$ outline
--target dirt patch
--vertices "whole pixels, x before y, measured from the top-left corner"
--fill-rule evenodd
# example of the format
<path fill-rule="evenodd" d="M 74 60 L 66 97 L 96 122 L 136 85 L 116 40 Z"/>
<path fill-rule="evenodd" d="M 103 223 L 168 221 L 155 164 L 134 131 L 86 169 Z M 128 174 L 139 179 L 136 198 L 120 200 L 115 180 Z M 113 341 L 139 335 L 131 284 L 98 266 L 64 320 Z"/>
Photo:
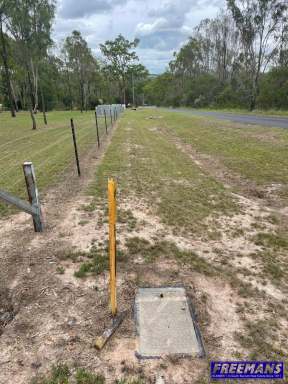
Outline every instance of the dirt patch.
<path fill-rule="evenodd" d="M 102 224 L 103 210 L 96 210 L 92 212 L 86 211 L 81 208 L 92 202 L 92 198 L 87 196 L 79 198 L 68 207 L 68 213 L 60 226 L 61 234 L 66 241 L 67 239 L 72 247 L 85 251 L 89 250 L 89 249 L 93 243 L 107 240 L 106 233 L 102 229 Z"/>
<path fill-rule="evenodd" d="M 208 335 L 208 339 L 212 341 L 215 348 L 213 348 L 213 354 L 220 360 L 228 359 L 235 355 L 235 354 L 243 351 L 234 337 L 236 331 L 240 331 L 244 329 L 242 322 L 239 317 L 236 304 L 240 299 L 231 288 L 228 284 L 222 281 L 213 279 L 209 279 L 202 276 L 197 276 L 193 283 L 202 294 L 204 293 L 207 297 L 207 309 L 210 319 L 207 331 Z"/>
<path fill-rule="evenodd" d="M 3 332 L 0 338 L 0 382 L 7 384 L 27 384 L 34 375 L 47 373 L 53 363 L 65 363 L 73 367 L 82 367 L 105 375 L 107 383 L 114 383 L 116 379 L 128 377 L 143 377 L 146 383 L 154 383 L 160 373 L 168 384 L 192 383 L 207 378 L 207 367 L 209 358 L 227 359 L 245 352 L 235 333 L 245 333 L 243 318 L 238 309 L 245 302 L 238 292 L 238 286 L 232 287 L 231 276 L 243 276 L 243 268 L 255 271 L 252 280 L 257 284 L 258 265 L 251 255 L 260 249 L 250 238 L 255 223 L 264 222 L 271 213 L 255 200 L 238 195 L 233 196 L 241 208 L 241 213 L 230 217 L 209 218 L 206 224 L 219 232 L 215 238 L 210 237 L 178 236 L 173 229 L 162 222 L 149 202 L 132 195 L 123 197 L 119 192 L 119 221 L 117 225 L 120 258 L 117 267 L 118 308 L 127 313 L 125 320 L 114 336 L 101 352 L 95 350 L 94 341 L 111 323 L 108 290 L 109 277 L 106 270 L 80 278 L 74 277 L 81 264 L 87 260 L 91 245 L 104 248 L 107 240 L 108 227 L 103 204 L 97 202 L 94 210 L 90 207 L 91 200 L 85 196 L 85 191 L 105 150 L 105 144 L 95 158 L 95 147 L 82 162 L 84 173 L 81 179 L 75 179 L 75 170 L 71 168 L 62 185 L 47 193 L 44 199 L 44 206 L 47 216 L 47 230 L 42 234 L 34 234 L 30 217 L 18 215 L 12 217 L 0 230 L 8 240 L 0 244 L 2 268 L 0 272 L 1 281 L 5 283 L 0 293 L 0 314 L 5 321 L 10 315 L 11 321 L 3 322 Z M 207 356 L 203 359 L 189 359 L 167 358 L 153 361 L 137 359 L 135 355 L 135 330 L 133 307 L 136 288 L 140 286 L 175 286 L 180 284 L 184 285 L 193 304 L 197 321 L 203 336 Z M 133 255 L 125 243 L 132 238 L 147 241 L 152 247 L 161 241 L 173 244 L 175 251 L 189 251 L 196 260 L 200 256 L 211 269 L 219 267 L 219 274 L 210 275 L 198 272 L 192 264 L 164 255 L 147 260 L 144 253 Z M 281 299 L 275 286 L 267 284 L 267 295 L 276 302 Z M 265 308 L 258 305 L 257 298 L 252 297 L 248 299 L 256 309 L 258 318 L 264 315 Z M 64 256 L 67 251 L 81 255 L 76 259 Z M 274 224 L 267 223 L 266 228 L 272 229 Z M 283 337 L 282 329 L 279 334 Z"/>
<path fill-rule="evenodd" d="M 12 321 L 15 316 L 16 312 L 13 305 L 12 300 L 11 293 L 9 289 L 1 289 L 0 292 L 0 337 L 3 332 L 5 327 Z"/>
<path fill-rule="evenodd" d="M 72 241 L 71 237 L 65 237 L 63 222 L 67 224 L 66 231 L 71 225 L 71 215 L 80 208 L 79 204 L 87 199 L 83 195 L 110 140 L 109 138 L 95 157 L 95 147 L 91 149 L 82 160 L 83 175 L 80 180 L 75 174 L 74 163 L 64 176 L 63 183 L 58 185 L 40 197 L 46 219 L 46 230 L 41 234 L 34 233 L 30 216 L 20 213 L 4 220 L 0 230 L 6 240 L 0 244 L 1 269 L 0 274 L 1 285 L 0 314 L 1 318 L 0 357 L 1 363 L 0 382 L 19 384 L 27 384 L 37 372 L 45 372 L 51 368 L 51 364 L 63 361 L 78 361 L 78 356 L 82 355 L 79 361 L 99 362 L 92 347 L 93 337 L 100 333 L 105 324 L 105 318 L 108 318 L 107 291 L 99 290 L 95 288 L 97 282 L 80 284 L 71 274 L 66 280 L 58 273 L 57 268 L 61 262 L 58 256 L 66 249 L 78 245 L 85 233 L 83 223 L 78 224 L 79 237 Z M 82 241 L 80 249 L 84 248 L 91 238 Z M 66 278 L 70 272 L 67 265 Z M 85 345 L 87 350 L 82 352 Z"/>
<path fill-rule="evenodd" d="M 263 210 L 262 206 L 258 204 L 254 201 L 238 195 L 233 195 L 238 199 L 238 203 L 241 208 L 241 213 L 231 216 L 211 217 L 207 219 L 207 233 L 209 233 L 209 228 L 217 228 L 216 239 L 213 238 L 215 229 L 213 229 L 207 238 L 196 238 L 190 235 L 185 236 L 177 236 L 172 228 L 162 223 L 160 219 L 154 214 L 153 207 L 148 206 L 147 202 L 131 198 L 121 202 L 121 209 L 132 212 L 138 223 L 132 231 L 128 231 L 126 225 L 120 225 L 120 235 L 118 238 L 121 246 L 125 248 L 125 244 L 128 238 L 138 237 L 146 240 L 152 243 L 162 240 L 175 243 L 180 250 L 194 252 L 209 262 L 220 266 L 227 265 L 227 268 L 232 269 L 241 276 L 248 270 L 254 272 L 247 277 L 251 283 L 253 279 L 256 287 L 259 283 L 256 276 L 261 273 L 263 264 L 253 256 L 262 250 L 261 246 L 255 244 L 253 237 L 257 232 L 255 225 L 262 221 L 265 225 L 262 230 L 267 232 L 275 230 L 275 226 L 266 219 L 270 216 L 270 210 Z M 133 261 L 140 264 L 145 261 L 138 255 Z M 269 291 L 274 296 L 275 292 L 271 289 L 262 287 L 269 295 Z"/>

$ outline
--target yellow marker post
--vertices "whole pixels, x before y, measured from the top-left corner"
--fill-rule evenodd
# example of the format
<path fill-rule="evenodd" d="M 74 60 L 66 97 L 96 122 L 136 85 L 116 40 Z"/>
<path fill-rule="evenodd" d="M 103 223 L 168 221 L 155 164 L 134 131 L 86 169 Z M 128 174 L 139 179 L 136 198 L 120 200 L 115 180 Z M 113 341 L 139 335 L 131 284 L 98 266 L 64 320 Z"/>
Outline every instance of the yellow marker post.
<path fill-rule="evenodd" d="M 109 219 L 109 254 L 110 276 L 110 299 L 112 314 L 113 318 L 116 315 L 117 311 L 116 285 L 116 182 L 112 179 L 108 179 L 108 197 Z"/>

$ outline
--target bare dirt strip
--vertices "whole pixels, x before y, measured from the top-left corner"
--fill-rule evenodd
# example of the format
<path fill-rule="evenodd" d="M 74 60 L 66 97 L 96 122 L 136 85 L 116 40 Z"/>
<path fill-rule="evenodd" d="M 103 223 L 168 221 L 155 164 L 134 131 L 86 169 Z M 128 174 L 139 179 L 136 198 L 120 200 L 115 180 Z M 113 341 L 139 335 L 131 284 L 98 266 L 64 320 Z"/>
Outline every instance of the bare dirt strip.
<path fill-rule="evenodd" d="M 85 196 L 89 181 L 94 178 L 95 170 L 111 139 L 110 135 L 99 151 L 95 146 L 81 159 L 82 177 L 77 177 L 74 163 L 63 176 L 62 183 L 49 190 L 41 200 L 47 225 L 45 231 L 40 234 L 34 233 L 31 217 L 23 212 L 1 220 L 0 235 L 1 239 L 0 250 L 0 320 L 0 383 L 29 383 L 31 378 L 41 369 L 47 370 L 52 363 L 57 363 L 66 359 L 94 365 L 99 360 L 91 345 L 108 312 L 100 308 L 107 308 L 105 296 L 99 299 L 95 290 L 66 281 L 57 272 L 60 256 L 73 247 L 75 240 L 65 236 L 70 224 L 65 224 L 73 211 L 81 207 L 81 202 L 86 203 L 89 198 Z M 102 322 L 94 321 L 102 313 Z"/>
<path fill-rule="evenodd" d="M 85 259 L 81 252 L 88 252 L 92 246 L 103 247 L 108 239 L 105 203 L 97 204 L 94 210 L 88 209 L 93 199 L 85 194 L 111 139 L 110 137 L 98 153 L 94 147 L 82 162 L 83 176 L 77 179 L 74 167 L 63 177 L 63 182 L 48 192 L 43 199 L 47 228 L 43 234 L 35 234 L 32 229 L 31 218 L 23 214 L 17 214 L 1 222 L 0 236 L 2 240 L 0 246 L 1 268 L 0 313 L 2 320 L 2 334 L 0 338 L 0 384 L 27 384 L 34 376 L 47 373 L 53 364 L 65 363 L 74 369 L 81 367 L 104 375 L 108 384 L 120 378 L 143 378 L 143 383 L 154 383 L 161 375 L 168 384 L 208 383 L 208 361 L 213 358 L 223 360 L 245 356 L 247 350 L 235 335 L 246 334 L 245 321 L 264 319 L 269 323 L 272 314 L 264 312 L 267 302 L 281 303 L 285 298 L 283 291 L 272 284 L 261 285 L 257 275 L 258 261 L 251 258 L 251 253 L 258 251 L 257 245 L 244 235 L 232 236 L 235 231 L 246 228 L 251 236 L 251 225 L 272 213 L 256 199 L 240 195 L 234 196 L 241 208 L 241 214 L 218 217 L 218 227 L 222 234 L 221 238 L 204 241 L 191 236 L 178 236 L 173 229 L 162 222 L 149 202 L 132 194 L 119 196 L 119 210 L 130 215 L 130 219 L 120 221 L 118 225 L 119 248 L 128 254 L 118 262 L 118 305 L 121 311 L 127 311 L 127 316 L 115 336 L 100 353 L 94 349 L 94 340 L 110 323 L 108 296 L 108 271 L 81 279 L 75 278 L 74 274 Z M 159 360 L 138 360 L 135 354 L 135 332 L 133 306 L 136 288 L 140 286 L 162 286 L 184 284 L 195 308 L 198 323 L 202 332 L 207 356 L 203 359 L 184 359 L 166 358 Z M 235 277 L 239 277 L 256 289 L 260 288 L 265 297 L 247 298 L 231 285 L 231 275 L 226 280 L 221 273 L 211 275 L 200 262 L 201 258 L 213 266 L 225 264 Z M 169 244 L 175 244 L 180 253 L 195 252 L 195 264 L 190 266 L 169 256 Z M 275 344 L 280 343 L 281 349 L 288 328 L 287 319 L 282 317 Z M 247 269 L 253 270 L 256 274 L 244 276 Z M 147 253 L 152 255 L 148 262 L 144 259 Z M 159 254 L 153 258 L 153 246 Z M 202 159 L 190 159 L 195 162 Z"/>

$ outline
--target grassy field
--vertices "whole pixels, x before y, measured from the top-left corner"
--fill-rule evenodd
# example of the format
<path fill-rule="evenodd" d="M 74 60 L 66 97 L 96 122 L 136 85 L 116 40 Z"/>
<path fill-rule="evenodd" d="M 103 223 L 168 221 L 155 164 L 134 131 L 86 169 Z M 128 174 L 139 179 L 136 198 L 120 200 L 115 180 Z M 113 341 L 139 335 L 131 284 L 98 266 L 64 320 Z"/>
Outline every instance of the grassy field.
<path fill-rule="evenodd" d="M 170 112 L 155 108 L 126 111 L 122 116 L 87 191 L 86 184 L 80 194 L 65 202 L 60 223 L 55 222 L 52 232 L 46 231 L 40 241 L 32 242 L 37 262 L 28 264 L 32 271 L 38 266 L 38 257 L 43 254 L 43 272 L 37 270 L 38 285 L 35 290 L 36 304 L 40 292 L 52 287 L 54 294 L 42 295 L 41 306 L 21 308 L 15 320 L 16 327 L 31 316 L 53 326 L 54 342 L 49 344 L 50 357 L 57 353 L 58 360 L 51 361 L 43 354 L 43 373 L 33 382 L 41 384 L 49 382 L 105 383 L 155 383 L 156 373 L 161 372 L 169 384 L 191 383 L 196 384 L 209 383 L 209 360 L 285 360 L 287 356 L 288 318 L 287 312 L 288 276 L 287 258 L 288 244 L 287 192 L 288 176 L 288 131 L 281 129 L 243 125 Z M 133 309 L 135 293 L 138 287 L 173 286 L 183 284 L 193 304 L 207 355 L 205 359 L 167 359 L 140 361 L 135 357 L 135 329 Z M 28 116 L 23 115 L 14 120 L 0 114 L 1 121 L 8 121 L 10 125 L 3 129 L 3 154 L 10 162 L 10 175 L 2 189 L 25 194 L 25 189 L 17 187 L 18 179 L 22 177 L 21 164 L 26 158 L 28 149 L 32 153 L 41 189 L 45 190 L 74 160 L 69 125 L 70 112 L 56 112 L 48 115 L 50 125 L 31 132 Z M 108 324 L 107 271 L 107 180 L 113 176 L 118 183 L 117 200 L 117 271 L 119 311 L 127 311 L 127 318 L 103 351 L 98 353 L 91 347 L 92 341 Z M 96 141 L 93 113 L 82 114 L 74 112 L 80 143 L 80 154 Z M 60 343 L 71 333 L 71 328 L 66 326 L 68 314 L 78 319 L 69 346 L 58 354 Z M 52 331 L 42 334 L 38 320 L 30 332 L 35 336 L 33 344 L 37 350 Z M 9 357 L 18 350 L 21 339 L 26 346 L 28 335 L 25 329 L 16 341 Z M 67 301 L 67 283 L 73 300 Z M 55 302 L 57 294 L 57 316 L 53 320 Z M 36 358 L 31 346 L 29 350 L 31 361 Z M 49 264 L 51 254 L 44 254 L 47 250 L 53 254 L 53 263 Z M 13 363 L 18 371 L 18 355 Z M 30 258 L 31 242 L 26 251 Z M 13 171 L 18 164 L 19 172 Z"/>
<path fill-rule="evenodd" d="M 251 111 L 247 109 L 235 108 L 208 108 L 200 108 L 200 110 L 205 111 L 224 112 L 233 113 L 244 114 L 259 115 L 268 116 L 272 116 L 287 117 L 288 115 L 288 111 L 286 110 L 273 110 L 275 109 L 269 110 L 262 110 L 260 109 Z"/>
<path fill-rule="evenodd" d="M 140 198 L 145 198 L 157 208 L 157 212 L 165 223 L 176 226 L 179 230 L 188 230 L 195 231 L 206 226 L 204 222 L 211 212 L 229 214 L 237 209 L 232 199 L 225 190 L 222 184 L 203 172 L 195 163 L 191 162 L 188 155 L 182 152 L 172 143 L 168 141 L 166 137 L 155 130 L 155 121 L 147 119 L 150 112 L 137 112 L 137 116 L 130 113 L 122 119 L 121 128 L 116 132 L 104 161 L 100 166 L 97 175 L 97 184 L 93 188 L 101 198 L 106 191 L 106 180 L 108 175 L 113 175 L 118 179 L 123 194 L 131 192 Z"/>
<path fill-rule="evenodd" d="M 194 117 L 188 117 L 180 114 L 167 112 L 160 110 L 147 110 L 128 113 L 122 120 L 121 127 L 116 133 L 103 162 L 99 168 L 97 175 L 98 182 L 95 188 L 98 197 L 105 192 L 105 180 L 108 175 L 115 175 L 125 193 L 132 192 L 137 196 L 148 198 L 150 203 L 156 206 L 159 214 L 165 222 L 194 230 L 212 213 L 217 214 L 235 213 L 238 209 L 229 190 L 224 187 L 222 178 L 218 179 L 214 168 L 216 164 L 240 181 L 234 188 L 237 193 L 242 181 L 256 188 L 270 188 L 277 184 L 276 196 L 286 198 L 288 179 L 288 131 L 283 129 L 252 127 Z M 189 156 L 195 152 L 210 162 L 202 168 Z M 285 207 L 287 202 L 285 198 L 283 202 Z"/>
<path fill-rule="evenodd" d="M 0 113 L 0 188 L 16 195 L 22 198 L 26 196 L 25 183 L 22 168 L 23 161 L 32 161 L 35 167 L 37 180 L 40 191 L 57 182 L 60 174 L 75 161 L 70 124 L 70 118 L 73 118 L 75 124 L 80 160 L 83 153 L 92 145 L 96 143 L 96 136 L 95 119 L 93 111 L 81 113 L 76 111 L 67 111 L 63 112 L 50 112 L 47 114 L 48 122 L 48 126 L 44 126 L 42 114 L 37 114 L 36 117 L 38 129 L 34 131 L 31 128 L 31 119 L 28 113 L 22 112 L 18 114 L 16 118 L 12 119 L 9 113 Z M 0 203 L 0 216 L 12 211 L 7 206 Z M 99 118 L 100 134 L 102 138 L 105 133 L 104 120 Z"/>
<path fill-rule="evenodd" d="M 131 261 L 141 256 L 149 263 L 155 263 L 162 258 L 177 260 L 184 269 L 199 273 L 205 281 L 209 276 L 227 282 L 232 290 L 236 313 L 239 318 L 239 331 L 233 333 L 233 339 L 240 349 L 233 354 L 235 358 L 283 359 L 288 349 L 281 343 L 287 331 L 284 325 L 288 319 L 285 309 L 287 302 L 287 257 L 288 243 L 286 210 L 287 205 L 288 161 L 288 130 L 242 125 L 166 112 L 160 109 L 147 109 L 129 112 L 123 117 L 96 175 L 97 183 L 92 185 L 90 191 L 96 197 L 90 208 L 100 207 L 106 195 L 107 177 L 114 176 L 119 183 L 119 222 L 130 222 L 125 247 Z M 148 241 L 144 224 L 137 224 L 137 211 L 148 210 L 155 231 Z M 191 245 L 183 249 L 183 238 Z M 150 284 L 139 277 L 140 284 Z M 156 230 L 159 220 L 163 228 Z M 223 316 L 227 309 L 223 303 Z"/>
<path fill-rule="evenodd" d="M 189 118 L 172 114 L 168 117 L 167 113 L 161 111 L 161 115 L 165 116 L 165 127 L 169 133 L 178 136 L 184 144 L 188 144 L 193 145 L 193 148 L 213 157 L 220 161 L 231 170 L 246 178 L 259 184 L 283 183 L 285 187 L 288 181 L 288 157 L 287 153 L 288 135 L 288 129 L 271 128 L 255 126 L 247 126 L 229 122 L 205 119 L 198 117 Z"/>

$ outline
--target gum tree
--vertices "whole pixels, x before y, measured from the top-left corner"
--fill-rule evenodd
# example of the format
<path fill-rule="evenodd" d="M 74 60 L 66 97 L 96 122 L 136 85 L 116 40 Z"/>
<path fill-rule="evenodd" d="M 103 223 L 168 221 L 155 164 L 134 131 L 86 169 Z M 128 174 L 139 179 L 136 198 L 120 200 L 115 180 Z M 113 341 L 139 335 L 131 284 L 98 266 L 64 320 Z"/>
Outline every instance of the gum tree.
<path fill-rule="evenodd" d="M 33 124 L 33 129 L 36 129 L 36 122 L 33 113 L 37 113 L 38 102 L 39 68 L 44 58 L 47 57 L 47 49 L 52 45 L 51 34 L 52 22 L 54 18 L 55 6 L 54 0 L 27 0 L 23 1 L 15 0 L 9 0 L 7 8 L 7 24 L 6 22 L 7 31 L 15 41 L 16 48 L 20 54 L 21 60 L 20 65 L 26 70 L 26 82 L 30 100 L 30 112 Z"/>
<path fill-rule="evenodd" d="M 242 46 L 242 51 L 239 59 L 244 63 L 251 84 L 250 105 L 251 111 L 255 108 L 257 96 L 259 95 L 259 80 L 261 72 L 264 72 L 274 56 L 277 54 L 281 40 L 280 35 L 282 31 L 281 27 L 287 10 L 287 5 L 281 0 L 227 0 L 228 7 L 232 14 L 240 34 Z"/>
<path fill-rule="evenodd" d="M 10 106 L 11 116 L 14 117 L 16 116 L 13 96 L 12 92 L 11 79 L 8 52 L 8 39 L 4 31 L 5 21 L 7 21 L 7 17 L 8 3 L 6 0 L 1 0 L 0 3 L 0 50 L 2 62 L 3 63 L 4 75 L 5 84 Z"/>
<path fill-rule="evenodd" d="M 132 42 L 126 39 L 120 34 L 114 41 L 108 40 L 103 44 L 100 44 L 101 51 L 105 58 L 107 62 L 107 68 L 113 78 L 118 82 L 122 96 L 123 104 L 126 104 L 127 75 L 130 67 L 135 62 L 139 60 L 134 49 L 136 48 L 139 43 L 139 39 L 134 39 Z"/>

